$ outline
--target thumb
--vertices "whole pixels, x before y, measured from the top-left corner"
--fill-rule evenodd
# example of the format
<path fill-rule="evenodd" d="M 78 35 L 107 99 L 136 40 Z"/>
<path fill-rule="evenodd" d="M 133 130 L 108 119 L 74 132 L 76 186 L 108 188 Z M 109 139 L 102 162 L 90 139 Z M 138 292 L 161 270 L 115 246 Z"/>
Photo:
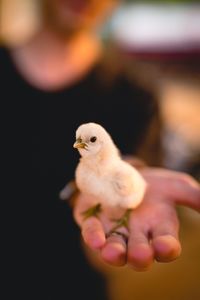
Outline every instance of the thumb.
<path fill-rule="evenodd" d="M 175 197 L 175 203 L 178 204 L 186 206 L 200 212 L 200 184 L 193 178 L 189 175 L 185 174 L 181 174 L 180 177 L 174 180 L 171 187 L 172 187 L 170 191 L 173 195 L 173 200 Z"/>

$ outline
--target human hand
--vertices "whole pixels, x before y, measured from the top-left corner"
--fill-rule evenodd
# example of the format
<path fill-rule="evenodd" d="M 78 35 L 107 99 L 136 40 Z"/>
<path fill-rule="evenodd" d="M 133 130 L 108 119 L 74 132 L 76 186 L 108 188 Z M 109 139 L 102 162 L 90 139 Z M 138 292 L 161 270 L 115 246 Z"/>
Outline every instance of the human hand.
<path fill-rule="evenodd" d="M 92 250 L 98 251 L 102 259 L 111 265 L 118 266 L 122 266 L 127 263 L 137 270 L 142 271 L 148 269 L 155 259 L 160 262 L 169 262 L 177 258 L 181 252 L 181 245 L 178 237 L 179 227 L 179 222 L 176 211 L 176 204 L 187 206 L 195 210 L 200 212 L 200 186 L 193 178 L 188 175 L 181 173 L 158 168 L 146 168 L 140 170 L 147 183 L 147 190 L 143 202 L 134 210 L 130 214 L 128 230 L 124 227 L 117 231 L 121 231 L 122 235 L 116 234 L 107 237 L 107 234 L 113 226 L 112 222 L 103 211 L 98 218 L 92 217 L 84 220 L 82 214 L 90 205 L 90 199 L 84 195 L 80 194 L 77 196 L 76 203 L 74 210 L 74 216 L 81 229 L 82 235 L 85 242 Z M 127 235 L 127 242 L 122 236 Z"/>

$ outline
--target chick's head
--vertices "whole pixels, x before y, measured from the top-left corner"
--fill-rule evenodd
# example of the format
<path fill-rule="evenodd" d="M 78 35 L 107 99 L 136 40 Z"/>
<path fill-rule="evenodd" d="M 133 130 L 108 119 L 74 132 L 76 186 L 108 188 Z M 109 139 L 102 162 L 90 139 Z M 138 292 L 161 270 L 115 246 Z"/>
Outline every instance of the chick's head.
<path fill-rule="evenodd" d="M 102 155 L 107 152 L 111 150 L 114 146 L 112 140 L 110 136 L 107 132 L 101 125 L 94 123 L 87 123 L 80 126 L 79 126 L 76 132 L 76 141 L 73 146 L 78 149 L 78 150 L 82 157 L 89 157 L 96 156 L 100 154 Z"/>

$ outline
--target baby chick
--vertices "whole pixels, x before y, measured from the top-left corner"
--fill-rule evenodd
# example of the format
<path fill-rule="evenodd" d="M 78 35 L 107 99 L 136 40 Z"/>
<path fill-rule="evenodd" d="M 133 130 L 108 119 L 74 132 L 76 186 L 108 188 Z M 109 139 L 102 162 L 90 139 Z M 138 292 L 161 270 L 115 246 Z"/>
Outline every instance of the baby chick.
<path fill-rule="evenodd" d="M 86 218 L 93 215 L 98 215 L 103 208 L 107 208 L 111 209 L 118 208 L 122 210 L 124 214 L 119 220 L 114 220 L 117 222 L 115 227 L 111 230 L 113 231 L 122 226 L 127 226 L 129 213 L 141 203 L 145 192 L 146 184 L 143 178 L 135 168 L 123 160 L 121 159 L 119 151 L 108 132 L 100 125 L 95 123 L 86 123 L 79 126 L 76 132 L 76 141 L 72 147 L 77 148 L 81 156 L 80 160 L 75 173 L 75 180 L 78 188 L 81 192 L 90 196 L 95 199 L 95 203 L 91 203 L 93 206 L 83 213 Z"/>

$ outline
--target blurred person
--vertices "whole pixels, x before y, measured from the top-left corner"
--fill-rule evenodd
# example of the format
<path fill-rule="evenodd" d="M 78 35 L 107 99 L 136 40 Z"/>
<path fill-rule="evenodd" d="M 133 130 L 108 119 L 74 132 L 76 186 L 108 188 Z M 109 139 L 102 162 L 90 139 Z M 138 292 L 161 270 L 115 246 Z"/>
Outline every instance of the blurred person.
<path fill-rule="evenodd" d="M 79 227 L 75 225 L 73 215 L 81 230 L 84 241 L 91 249 L 98 252 L 103 261 L 115 266 L 121 266 L 127 263 L 138 270 L 147 270 L 155 259 L 162 262 L 170 262 L 180 255 L 181 247 L 178 237 L 179 224 L 174 204 L 182 204 L 200 211 L 200 192 L 198 183 L 187 175 L 157 168 L 147 167 L 146 163 L 130 156 L 137 156 L 154 165 L 159 164 L 156 151 L 159 146 L 159 109 L 154 96 L 137 85 L 129 82 L 121 71 L 113 78 L 102 68 L 104 55 L 102 45 L 95 31 L 98 23 L 118 1 L 108 0 L 101 1 L 93 0 L 42 0 L 43 23 L 40 30 L 24 44 L 18 46 L 0 49 L 0 57 L 1 89 L 5 106 L 4 123 L 6 130 L 5 144 L 7 157 L 6 170 L 10 178 L 7 190 L 8 218 L 5 224 L 9 248 L 9 260 L 7 270 L 12 292 L 27 299 L 79 299 L 80 297 L 90 299 L 106 299 L 106 286 L 103 275 L 88 264 L 80 243 Z M 110 132 L 123 155 L 127 155 L 127 160 L 138 168 L 149 184 L 143 203 L 132 213 L 129 226 L 128 241 L 124 238 L 124 232 L 106 238 L 104 230 L 108 220 L 100 220 L 94 217 L 83 220 L 80 213 L 85 207 L 84 195 L 73 195 L 72 205 L 74 209 L 73 214 L 68 204 L 59 199 L 59 194 L 66 183 L 73 180 L 75 167 L 78 161 L 78 155 L 72 147 L 76 128 L 82 123 L 91 121 L 100 123 Z M 148 153 L 152 151 L 156 153 L 149 158 Z"/>

